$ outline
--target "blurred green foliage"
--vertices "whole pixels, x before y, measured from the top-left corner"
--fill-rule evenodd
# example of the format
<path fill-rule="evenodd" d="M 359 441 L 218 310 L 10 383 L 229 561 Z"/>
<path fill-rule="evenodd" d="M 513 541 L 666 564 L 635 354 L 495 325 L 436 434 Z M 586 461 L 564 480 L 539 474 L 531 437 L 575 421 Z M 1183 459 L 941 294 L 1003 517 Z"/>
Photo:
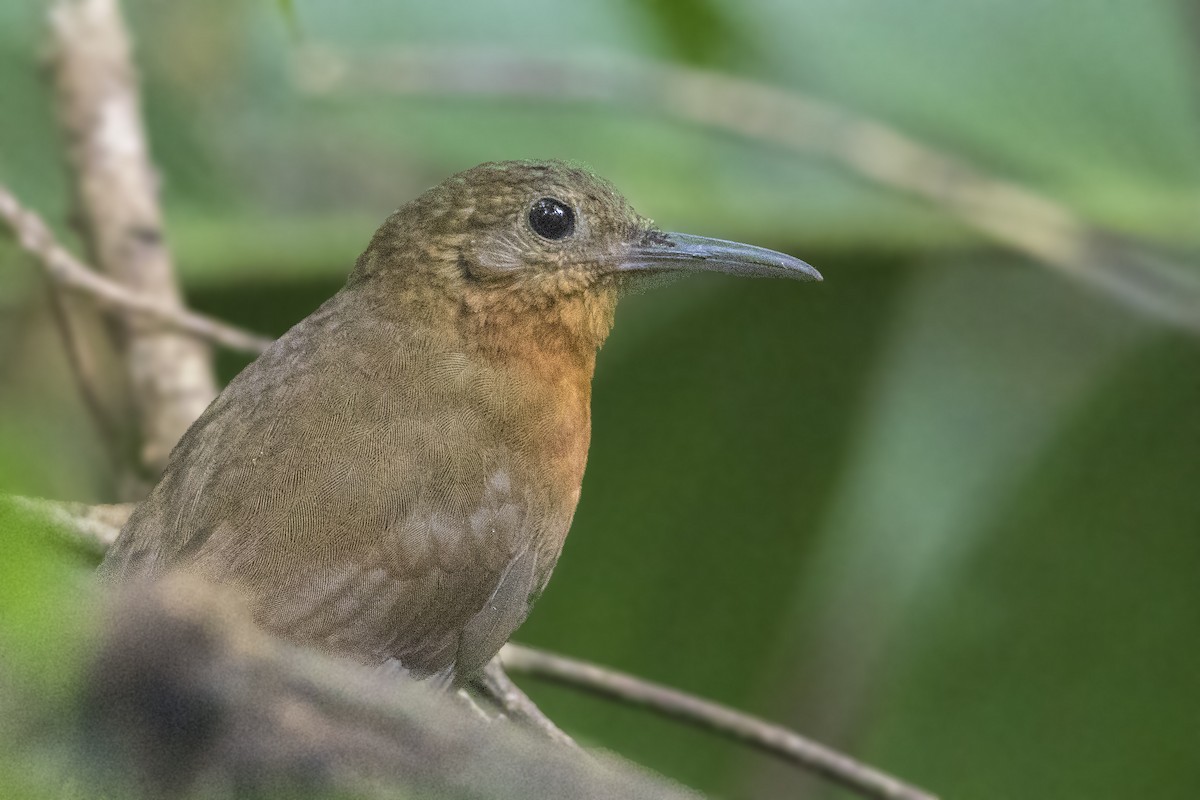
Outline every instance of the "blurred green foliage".
<path fill-rule="evenodd" d="M 60 721 L 74 718 L 74 689 L 86 646 L 91 642 L 87 585 L 92 565 L 42 523 L 0 499 L 0 542 L 4 555 L 0 560 L 0 743 L 0 796 L 15 798 L 81 797 L 86 796 L 63 771 L 61 758 L 68 742 L 55 738 L 70 727 Z M 0 472 L 4 486 L 12 485 L 11 477 L 36 450 L 27 447 L 18 462 L 16 441 L 6 437 L 4 451 L 0 453 Z"/>
<path fill-rule="evenodd" d="M 360 94 L 313 98 L 294 87 L 288 61 L 305 42 L 365 51 L 406 44 L 462 44 L 559 54 L 592 49 L 695 62 L 808 93 L 874 118 L 1065 203 L 1084 218 L 1177 254 L 1195 268 L 1200 248 L 1200 15 L 1183 3 L 945 0 L 895 4 L 831 0 L 783 1 L 412 3 L 301 0 L 290 3 L 125 1 L 138 41 L 152 142 L 164 175 L 170 234 L 196 307 L 277 334 L 334 292 L 374 227 L 391 209 L 451 172 L 490 158 L 565 157 L 591 164 L 664 226 L 788 249 L 821 267 L 827 281 L 819 287 L 694 280 L 629 298 L 601 358 L 595 387 L 593 449 L 576 523 L 554 580 L 519 639 L 649 676 L 786 722 L 951 798 L 1189 798 L 1200 794 L 1200 644 L 1200 344 L 1020 259 L 985 248 L 935 211 L 818 162 L 616 108 Z M 7 489 L 84 500 L 104 499 L 106 462 L 75 394 L 23 259 L 4 248 L 1 437 L 10 453 Z M 669 723 L 556 689 L 530 686 L 547 711 L 573 732 L 709 792 L 735 797 L 793 796 L 796 773 Z M 69 208 L 52 108 L 38 73 L 43 4 L 20 0 L 0 5 L 0 178 L 59 225 Z M 37 645 L 38 608 L 54 604 L 62 554 L 48 560 L 13 556 L 2 575 L 4 670 L 33 668 L 59 651 Z M 6 525 L 5 553 L 22 553 L 21 533 Z M 222 354 L 225 379 L 245 360 Z M 840 794 L 808 783 L 814 797 Z"/>

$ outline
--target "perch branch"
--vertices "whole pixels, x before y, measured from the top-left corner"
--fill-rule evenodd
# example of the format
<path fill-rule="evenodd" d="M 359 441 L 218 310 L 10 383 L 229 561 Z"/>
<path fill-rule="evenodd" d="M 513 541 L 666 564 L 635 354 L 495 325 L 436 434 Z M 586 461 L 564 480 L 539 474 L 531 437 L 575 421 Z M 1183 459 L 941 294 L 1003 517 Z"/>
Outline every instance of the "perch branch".
<path fill-rule="evenodd" d="M 501 650 L 500 660 L 508 670 L 541 678 L 662 714 L 712 731 L 741 743 L 749 745 L 818 774 L 864 797 L 880 800 L 936 800 L 935 796 L 782 727 L 681 691 L 589 663 L 510 643 Z"/>
<path fill-rule="evenodd" d="M 22 206 L 15 196 L 0 183 L 0 219 L 11 231 L 20 247 L 32 256 L 48 277 L 59 286 L 85 294 L 103 309 L 120 314 L 139 316 L 195 337 L 235 350 L 259 354 L 271 343 L 270 339 L 146 295 L 139 294 L 91 269 L 57 241 L 44 221 L 34 212 Z"/>
<path fill-rule="evenodd" d="M 1015 183 L 995 178 L 960 158 L 941 152 L 878 121 L 854 114 L 801 93 L 719 73 L 629 57 L 579 56 L 559 57 L 465 48 L 401 48 L 365 56 L 314 46 L 301 51 L 296 67 L 298 85 L 312 93 L 363 91 L 406 95 L 510 97 L 540 101 L 606 104 L 636 108 L 836 163 L 859 178 L 929 203 L 982 236 L 1079 281 L 1101 289 L 1157 319 L 1200 333 L 1200 278 L 1193 271 L 1085 221 L 1064 205 Z"/>
<path fill-rule="evenodd" d="M 158 177 L 150 159 L 141 113 L 141 98 L 128 37 L 117 0 L 56 0 L 50 9 L 51 66 L 60 122 L 65 134 L 81 231 L 91 262 L 111 279 L 162 308 L 183 309 L 172 260 L 165 242 L 161 209 L 157 200 Z M 174 444 L 217 394 L 211 354 L 206 342 L 147 321 L 143 315 L 124 315 L 114 320 L 137 412 L 141 469 L 157 475 Z"/>
<path fill-rule="evenodd" d="M 552 740 L 569 747 L 578 748 L 577 743 L 542 712 L 533 702 L 507 675 L 499 659 L 494 658 L 475 679 L 474 684 L 476 688 L 495 703 L 507 717 L 518 723 L 539 731 Z"/>

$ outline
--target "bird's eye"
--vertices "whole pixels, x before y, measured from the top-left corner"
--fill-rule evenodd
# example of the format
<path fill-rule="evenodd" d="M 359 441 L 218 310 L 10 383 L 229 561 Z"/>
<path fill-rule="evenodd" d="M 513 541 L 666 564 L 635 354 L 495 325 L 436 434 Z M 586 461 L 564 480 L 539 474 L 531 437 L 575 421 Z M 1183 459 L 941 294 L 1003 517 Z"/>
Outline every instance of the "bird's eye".
<path fill-rule="evenodd" d="M 545 197 L 534 202 L 529 211 L 529 222 L 534 231 L 539 235 L 547 239 L 554 240 L 562 239 L 573 232 L 575 224 L 575 212 L 568 206 L 555 198 Z"/>

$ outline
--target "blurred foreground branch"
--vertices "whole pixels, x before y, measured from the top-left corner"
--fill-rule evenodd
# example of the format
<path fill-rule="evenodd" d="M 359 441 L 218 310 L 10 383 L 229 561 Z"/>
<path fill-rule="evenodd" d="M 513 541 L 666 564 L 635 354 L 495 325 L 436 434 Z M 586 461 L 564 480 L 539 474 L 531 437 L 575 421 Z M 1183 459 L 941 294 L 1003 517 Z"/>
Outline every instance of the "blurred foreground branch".
<path fill-rule="evenodd" d="M 286 644 L 264 633 L 247 618 L 240 604 L 209 585 L 178 576 L 156 584 L 122 589 L 97 655 L 85 675 L 83 698 L 84 746 L 118 789 L 138 788 L 147 797 L 213 797 L 236 796 L 510 798 L 597 798 L 634 797 L 679 800 L 697 796 L 620 759 L 550 744 L 505 721 L 483 719 L 453 695 L 435 691 L 391 671 L 372 669 Z"/>
<path fill-rule="evenodd" d="M 314 46 L 302 51 L 295 67 L 299 86 L 312 93 L 360 91 L 408 95 L 465 95 L 512 97 L 540 101 L 600 103 L 631 107 L 697 124 L 836 163 L 855 175 L 886 188 L 923 199 L 990 240 L 1082 282 L 1097 287 L 1154 318 L 1200 333 L 1200 275 L 1106 230 L 1093 226 L 1064 206 L 1023 186 L 992 177 L 961 159 L 921 143 L 880 122 L 854 114 L 798 92 L 714 72 L 629 57 L 539 56 L 474 48 L 402 48 L 365 56 Z"/>
<path fill-rule="evenodd" d="M 158 178 L 150 159 L 141 114 L 141 98 L 128 35 L 116 0 L 56 0 L 50 11 L 51 66 L 60 122 L 67 138 L 67 154 L 75 191 L 76 209 L 86 249 L 97 268 L 134 294 L 163 309 L 183 310 L 182 299 L 163 232 L 162 213 L 157 200 Z M 172 446 L 218 393 L 209 350 L 205 342 L 150 322 L 142 315 L 126 315 L 114 319 L 132 397 L 138 409 L 141 468 L 155 475 L 163 468 Z"/>
<path fill-rule="evenodd" d="M 935 800 L 935 796 L 810 740 L 790 730 L 692 695 L 589 663 L 509 643 L 474 685 L 513 721 L 538 731 L 561 745 L 574 745 L 505 675 L 506 669 L 559 683 L 656 712 L 717 733 L 776 756 L 792 764 L 819 774 L 865 797 L 880 800 Z M 101 557 L 133 510 L 134 505 L 92 506 L 11 496 L 6 501 L 53 524 L 65 541 Z"/>
<path fill-rule="evenodd" d="M 4 184 L 0 184 L 0 222 L 10 229 L 20 247 L 32 256 L 50 279 L 59 286 L 85 294 L 104 309 L 121 315 L 140 316 L 160 325 L 236 350 L 260 354 L 269 345 L 272 339 L 257 335 L 152 296 L 140 294 L 100 274 L 81 261 L 56 240 L 46 223 L 34 212 L 24 207 Z"/>

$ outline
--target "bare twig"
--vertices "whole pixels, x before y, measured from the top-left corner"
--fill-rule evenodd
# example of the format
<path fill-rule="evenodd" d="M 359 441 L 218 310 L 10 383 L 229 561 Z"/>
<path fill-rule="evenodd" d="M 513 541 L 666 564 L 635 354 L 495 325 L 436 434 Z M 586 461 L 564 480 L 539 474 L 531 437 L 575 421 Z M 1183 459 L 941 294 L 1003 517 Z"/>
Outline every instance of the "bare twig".
<path fill-rule="evenodd" d="M 599 103 L 633 107 L 727 132 L 839 164 L 860 178 L 929 202 L 983 236 L 1080 281 L 1100 288 L 1152 317 L 1200 332 L 1200 275 L 1089 223 L 1061 204 L 1020 185 L 992 177 L 961 159 L 939 151 L 875 120 L 862 117 L 800 93 L 718 73 L 639 59 L 580 55 L 560 57 L 467 48 L 402 48 L 367 57 L 314 46 L 301 52 L 297 65 L 298 84 L 315 93 L 355 90 L 410 95 L 459 94 L 526 98 L 541 101 Z"/>
<path fill-rule="evenodd" d="M 148 296 L 136 293 L 94 271 L 57 242 L 45 222 L 34 212 L 22 206 L 16 198 L 4 185 L 0 184 L 0 219 L 13 233 L 19 245 L 36 260 L 51 280 L 63 287 L 86 294 L 104 309 L 126 315 L 140 316 L 158 324 L 231 349 L 259 354 L 272 343 L 270 339 Z"/>
<path fill-rule="evenodd" d="M 16 508 L 45 522 L 68 543 L 99 559 L 115 541 L 120 530 L 132 512 L 135 504 L 91 505 L 15 496 L 1 498 Z"/>
<path fill-rule="evenodd" d="M 865 797 L 883 800 L 935 800 L 934 796 L 785 728 L 681 691 L 589 663 L 510 643 L 501 650 L 500 660 L 507 669 L 556 682 L 660 713 L 708 729 L 776 756 L 821 775 Z"/>
<path fill-rule="evenodd" d="M 112 279 L 164 309 L 182 309 L 182 299 L 164 237 L 162 217 L 157 198 L 158 179 L 149 156 L 141 115 L 141 100 L 127 34 L 116 0 L 56 0 L 50 12 L 53 75 L 61 123 L 66 134 L 79 217 L 87 249 L 95 265 Z M 116 318 L 132 396 L 138 408 L 141 468 L 157 475 L 177 440 L 215 397 L 217 390 L 207 343 L 148 321 L 141 315 Z"/>
<path fill-rule="evenodd" d="M 107 407 L 101 389 L 103 377 L 96 367 L 96 355 L 97 337 L 86 337 L 81 329 L 84 324 L 95 326 L 99 321 L 81 307 L 82 299 L 69 296 L 64 287 L 50 283 L 49 295 L 55 321 L 61 335 L 68 363 L 86 407 L 106 448 L 112 467 L 117 470 L 124 461 L 121 430 L 113 410 Z"/>

